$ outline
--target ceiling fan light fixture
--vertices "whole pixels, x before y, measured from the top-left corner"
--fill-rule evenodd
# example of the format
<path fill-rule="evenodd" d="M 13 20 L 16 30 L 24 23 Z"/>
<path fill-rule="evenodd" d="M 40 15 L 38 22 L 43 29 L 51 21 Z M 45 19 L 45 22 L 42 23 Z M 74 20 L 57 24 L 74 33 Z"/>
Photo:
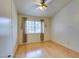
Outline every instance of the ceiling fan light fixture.
<path fill-rule="evenodd" d="M 42 11 L 46 10 L 46 7 L 44 6 L 39 6 L 39 9 Z"/>

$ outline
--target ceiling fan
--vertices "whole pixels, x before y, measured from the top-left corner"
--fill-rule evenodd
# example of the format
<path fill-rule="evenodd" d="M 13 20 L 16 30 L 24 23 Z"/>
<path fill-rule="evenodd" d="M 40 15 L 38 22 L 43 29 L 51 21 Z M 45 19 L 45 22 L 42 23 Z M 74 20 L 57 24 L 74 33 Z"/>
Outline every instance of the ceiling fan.
<path fill-rule="evenodd" d="M 44 10 L 48 7 L 48 4 L 51 4 L 53 0 L 39 0 L 40 2 L 39 3 L 35 3 L 36 5 L 36 7 L 37 5 L 39 9 L 43 11 Z"/>

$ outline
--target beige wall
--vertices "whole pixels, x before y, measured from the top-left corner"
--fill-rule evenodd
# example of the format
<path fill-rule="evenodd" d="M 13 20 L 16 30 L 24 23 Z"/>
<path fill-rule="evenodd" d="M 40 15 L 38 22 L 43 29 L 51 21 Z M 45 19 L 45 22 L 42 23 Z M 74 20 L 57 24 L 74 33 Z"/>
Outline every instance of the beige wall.
<path fill-rule="evenodd" d="M 2 30 L 0 30 L 0 36 L 1 36 L 0 39 L 0 57 L 8 57 L 8 55 L 12 55 L 13 57 L 15 50 L 15 48 L 17 40 L 17 19 L 15 7 L 13 1 L 14 0 L 0 0 L 0 26 L 4 27 L 6 28 L 2 28 Z M 3 35 L 3 38 L 1 38 L 2 36 L 1 35 Z M 3 22 L 3 20 L 4 20 L 4 21 Z M 6 26 L 6 25 L 7 25 L 8 26 Z M 1 27 L 0 28 L 1 29 Z"/>
<path fill-rule="evenodd" d="M 22 19 L 20 18 L 25 17 L 27 17 L 28 20 L 37 20 L 44 19 L 45 21 L 46 26 L 45 29 L 45 41 L 50 40 L 50 18 L 46 17 L 39 17 L 29 16 L 19 15 L 19 41 L 21 45 L 22 43 L 22 38 L 23 40 L 22 34 L 23 30 L 21 29 L 21 25 Z M 28 35 L 29 39 L 27 43 L 38 42 L 40 42 L 39 36 L 41 36 L 39 34 L 35 34 L 35 35 L 30 34 Z"/>
<path fill-rule="evenodd" d="M 53 18 L 52 19 L 52 40 L 59 43 L 60 44 L 75 51 L 79 52 L 79 0 L 72 0 L 72 1 L 69 5 L 64 8 Z"/>

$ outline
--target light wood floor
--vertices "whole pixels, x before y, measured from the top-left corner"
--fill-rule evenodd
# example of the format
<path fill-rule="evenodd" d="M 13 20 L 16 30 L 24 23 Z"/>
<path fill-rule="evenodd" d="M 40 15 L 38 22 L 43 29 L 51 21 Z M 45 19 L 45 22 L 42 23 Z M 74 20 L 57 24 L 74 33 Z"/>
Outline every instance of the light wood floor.
<path fill-rule="evenodd" d="M 19 46 L 14 57 L 17 58 L 75 58 L 79 57 L 79 54 L 75 52 L 60 45 L 56 43 L 49 41 L 47 42 L 39 43 L 35 43 L 29 44 L 19 45 Z"/>

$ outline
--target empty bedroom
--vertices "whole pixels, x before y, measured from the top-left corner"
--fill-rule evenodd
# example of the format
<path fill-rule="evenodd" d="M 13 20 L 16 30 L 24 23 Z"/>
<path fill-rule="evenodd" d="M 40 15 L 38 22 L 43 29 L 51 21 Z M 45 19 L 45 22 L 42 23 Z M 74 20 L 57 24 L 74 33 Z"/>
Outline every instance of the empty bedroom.
<path fill-rule="evenodd" d="M 0 0 L 0 58 L 79 58 L 79 0 Z"/>

